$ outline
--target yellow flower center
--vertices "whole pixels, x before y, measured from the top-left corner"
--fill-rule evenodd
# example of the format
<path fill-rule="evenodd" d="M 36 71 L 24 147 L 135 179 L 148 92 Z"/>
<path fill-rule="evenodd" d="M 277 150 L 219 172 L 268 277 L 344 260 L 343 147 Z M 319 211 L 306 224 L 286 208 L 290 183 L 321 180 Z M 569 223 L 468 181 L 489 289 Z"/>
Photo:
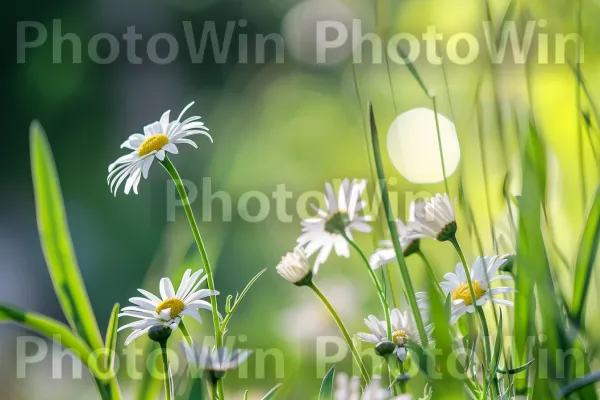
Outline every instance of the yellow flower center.
<path fill-rule="evenodd" d="M 158 305 L 155 311 L 159 314 L 166 309 L 170 309 L 170 315 L 171 319 L 175 318 L 185 309 L 185 305 L 180 299 L 174 298 L 169 299 L 165 300 Z"/>
<path fill-rule="evenodd" d="M 473 305 L 474 302 L 471 295 L 468 283 L 463 283 L 458 286 L 455 290 L 452 295 L 452 300 L 463 300 L 465 305 Z M 472 284 L 474 293 L 477 300 L 481 298 L 487 291 L 480 286 L 480 281 L 476 280 L 472 282 Z"/>
<path fill-rule="evenodd" d="M 408 337 L 407 333 L 403 330 L 399 330 L 392 333 L 393 342 L 399 345 L 403 345 L 407 343 L 408 339 Z"/>
<path fill-rule="evenodd" d="M 168 137 L 164 134 L 156 134 L 147 138 L 140 146 L 138 150 L 138 155 L 143 156 L 148 154 L 154 151 L 158 151 L 165 145 L 169 143 Z"/>

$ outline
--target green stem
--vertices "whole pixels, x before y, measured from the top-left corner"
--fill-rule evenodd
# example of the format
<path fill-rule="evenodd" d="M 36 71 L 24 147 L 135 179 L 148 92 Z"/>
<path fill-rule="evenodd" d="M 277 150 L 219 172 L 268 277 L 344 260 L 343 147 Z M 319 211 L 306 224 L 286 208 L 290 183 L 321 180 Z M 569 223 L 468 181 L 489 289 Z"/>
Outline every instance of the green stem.
<path fill-rule="evenodd" d="M 446 193 L 450 196 L 449 187 L 447 180 L 445 164 L 440 131 L 436 97 L 435 95 L 431 96 L 433 105 L 435 120 L 436 129 L 437 135 L 440 158 L 442 169 L 443 177 L 445 188 Z"/>
<path fill-rule="evenodd" d="M 424 254 L 421 250 L 418 250 L 417 253 L 426 267 L 429 276 L 431 280 L 434 284 L 438 292 L 443 300 L 445 300 L 445 297 L 444 292 L 441 286 L 439 281 L 436 276 L 432 266 L 431 264 Z"/>
<path fill-rule="evenodd" d="M 214 291 L 215 287 L 212 268 L 201 236 L 183 183 L 179 174 L 175 167 L 166 155 L 165 158 L 161 163 L 173 180 L 183 204 L 186 215 L 205 268 L 207 276 L 207 284 L 209 289 Z M 216 296 L 212 295 L 210 299 L 214 330 L 215 334 L 216 348 L 222 347 L 223 341 L 223 335 L 220 330 L 220 326 L 217 301 Z M 220 379 L 217 385 L 220 398 L 222 400 L 224 399 L 222 383 Z"/>
<path fill-rule="evenodd" d="M 182 319 L 179 324 L 179 328 L 186 341 L 188 345 L 192 346 L 193 345 L 193 341 Z"/>
<path fill-rule="evenodd" d="M 166 344 L 166 340 L 160 342 L 161 351 L 163 364 L 163 368 L 165 387 L 166 400 L 173 400 L 174 398 L 172 377 L 168 359 L 168 354 Z"/>
<path fill-rule="evenodd" d="M 320 299 L 327 308 L 333 318 L 337 324 L 344 338 L 347 343 L 354 358 L 360 370 L 364 380 L 367 384 L 370 380 L 370 378 L 366 368 L 351 338 L 351 337 L 341 319 L 331 304 L 319 289 L 312 282 L 306 286 L 311 288 L 314 292 Z"/>
<path fill-rule="evenodd" d="M 428 347 L 429 341 L 427 335 L 410 276 L 403 253 L 399 238 L 387 187 L 381 154 L 376 124 L 372 106 L 369 106 L 369 119 L 372 141 L 373 150 L 379 184 L 386 218 L 396 256 L 406 290 L 406 294 L 415 320 L 421 342 L 424 347 Z M 418 74 L 414 71 L 415 78 L 418 78 Z M 425 85 L 421 85 L 424 90 Z M 411 68 L 411 64 L 409 64 L 409 69 Z"/>
<path fill-rule="evenodd" d="M 378 295 L 380 301 L 385 315 L 388 339 L 391 343 L 393 340 L 392 335 L 392 331 L 389 306 L 388 306 L 384 291 L 373 269 L 370 265 L 366 256 L 365 255 L 355 242 L 352 241 L 344 231 L 342 235 L 345 239 L 359 254 L 365 264 L 365 265 L 373 283 L 375 285 Z"/>
<path fill-rule="evenodd" d="M 218 388 L 217 383 L 212 383 L 211 386 L 211 390 L 212 400 L 217 400 L 219 397 L 218 392 Z"/>

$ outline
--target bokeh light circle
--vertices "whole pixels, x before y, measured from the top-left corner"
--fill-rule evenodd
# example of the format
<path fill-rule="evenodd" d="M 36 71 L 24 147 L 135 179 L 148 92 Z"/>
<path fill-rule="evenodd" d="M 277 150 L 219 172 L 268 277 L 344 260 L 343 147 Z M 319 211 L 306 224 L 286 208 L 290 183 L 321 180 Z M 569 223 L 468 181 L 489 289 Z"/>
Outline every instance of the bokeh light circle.
<path fill-rule="evenodd" d="M 430 183 L 436 183 L 444 180 L 441 163 L 434 111 L 427 108 L 418 108 L 407 111 L 396 117 L 390 126 L 387 136 L 387 147 L 390 158 L 394 166 L 408 181 L 421 184 Z M 451 176 L 455 171 L 460 161 L 460 148 L 454 123 L 446 117 L 438 113 L 438 118 L 446 173 L 446 177 Z"/>

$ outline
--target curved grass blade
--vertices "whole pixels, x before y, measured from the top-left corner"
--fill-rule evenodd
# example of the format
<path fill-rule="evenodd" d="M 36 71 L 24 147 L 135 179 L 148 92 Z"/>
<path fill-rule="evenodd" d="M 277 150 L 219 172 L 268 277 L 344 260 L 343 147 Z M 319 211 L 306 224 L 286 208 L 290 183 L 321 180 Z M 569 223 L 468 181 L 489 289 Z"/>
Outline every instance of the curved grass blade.
<path fill-rule="evenodd" d="M 267 400 L 275 398 L 275 396 L 281 386 L 281 384 L 278 384 L 269 391 L 262 399 L 263 400 Z"/>
<path fill-rule="evenodd" d="M 32 312 L 24 310 L 4 304 L 0 304 L 0 321 L 10 321 L 41 334 L 59 344 L 70 351 L 81 360 L 84 365 L 90 370 L 91 374 L 102 381 L 106 380 L 107 375 L 101 368 L 100 364 L 87 344 L 73 333 L 69 327 L 60 322 L 48 317 Z"/>
<path fill-rule="evenodd" d="M 484 383 L 484 390 L 483 394 L 486 399 L 487 397 L 490 382 L 496 382 L 498 378 L 496 378 L 502 350 L 503 334 L 503 319 L 502 310 L 500 310 L 499 315 L 498 326 L 494 349 L 491 361 L 489 366 L 487 378 Z"/>
<path fill-rule="evenodd" d="M 76 259 L 67 222 L 58 176 L 50 147 L 45 134 L 40 124 L 36 120 L 30 126 L 30 144 L 32 176 L 35 195 L 37 220 L 40 240 L 50 275 L 53 281 L 54 289 L 66 318 L 73 330 L 93 349 L 100 349 L 104 348 L 101 335 L 84 285 Z"/>
<path fill-rule="evenodd" d="M 106 337 L 105 339 L 106 345 L 105 370 L 109 371 L 113 371 L 114 367 L 114 361 L 116 354 L 117 333 L 118 325 L 118 316 L 120 309 L 119 303 L 116 303 L 113 308 L 107 329 Z"/>
<path fill-rule="evenodd" d="M 570 395 L 599 381 L 600 381 L 600 371 L 596 371 L 582 378 L 578 379 L 571 383 L 560 389 L 556 396 L 556 399 L 561 399 L 565 398 Z"/>
<path fill-rule="evenodd" d="M 319 400 L 329 400 L 333 399 L 333 382 L 335 374 L 335 365 L 329 369 L 322 381 L 319 394 Z"/>
<path fill-rule="evenodd" d="M 584 321 L 584 311 L 590 285 L 592 273 L 596 258 L 600 237 L 600 187 L 598 187 L 593 203 L 588 213 L 587 221 L 582 236 L 576 263 L 571 311 L 572 319 L 582 328 Z"/>
<path fill-rule="evenodd" d="M 516 374 L 527 369 L 535 360 L 536 359 L 532 359 L 525 364 L 521 366 L 514 368 L 506 370 L 500 368 L 496 369 L 499 374 L 512 375 Z"/>
<path fill-rule="evenodd" d="M 221 324 L 221 331 L 225 333 L 227 325 L 228 324 L 233 314 L 239 305 L 241 301 L 261 275 L 265 273 L 267 269 L 266 268 L 262 270 L 251 279 L 246 286 L 238 296 L 237 294 L 231 306 L 231 296 L 227 297 L 226 308 L 227 314 L 223 320 Z"/>

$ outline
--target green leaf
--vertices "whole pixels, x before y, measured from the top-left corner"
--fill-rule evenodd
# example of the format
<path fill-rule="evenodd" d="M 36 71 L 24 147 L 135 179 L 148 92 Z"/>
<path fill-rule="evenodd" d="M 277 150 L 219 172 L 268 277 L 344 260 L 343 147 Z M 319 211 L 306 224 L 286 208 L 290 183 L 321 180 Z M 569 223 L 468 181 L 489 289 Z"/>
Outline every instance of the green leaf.
<path fill-rule="evenodd" d="M 49 144 L 42 128 L 38 122 L 34 121 L 30 128 L 30 146 L 33 183 L 35 194 L 37 222 L 41 244 L 57 297 L 67 320 L 75 332 L 93 349 L 100 349 L 104 348 L 101 335 L 84 285 L 76 259 L 65 213 L 62 195 L 55 165 Z"/>
<path fill-rule="evenodd" d="M 244 400 L 248 400 L 249 392 L 247 389 L 244 394 Z"/>
<path fill-rule="evenodd" d="M 84 341 L 73 333 L 69 327 L 62 323 L 46 316 L 14 307 L 4 304 L 0 304 L 0 321 L 10 321 L 41 334 L 59 344 L 70 351 L 81 360 L 84 365 L 89 369 L 93 376 L 103 381 L 107 380 L 108 376 L 102 369 L 100 361 L 93 355 L 92 351 Z"/>
<path fill-rule="evenodd" d="M 269 391 L 262 399 L 262 400 L 266 400 L 273 399 L 275 396 L 281 385 L 282 384 L 278 384 Z"/>
<path fill-rule="evenodd" d="M 118 326 L 118 316 L 120 309 L 119 303 L 116 303 L 113 308 L 107 329 L 106 338 L 105 337 L 106 347 L 105 370 L 110 371 L 114 371 L 114 359 L 116 355 L 117 332 Z"/>
<path fill-rule="evenodd" d="M 576 263 L 575 271 L 573 295 L 571 310 L 571 314 L 573 318 L 579 326 L 583 326 L 585 304 L 587 299 L 592 274 L 597 254 L 600 237 L 600 185 L 596 191 L 593 204 L 588 213 L 587 220 L 582 236 Z"/>
<path fill-rule="evenodd" d="M 498 326 L 494 349 L 491 361 L 489 365 L 488 373 L 487 378 L 484 383 L 484 397 L 487 397 L 490 382 L 493 382 L 496 378 L 498 368 L 501 354 L 502 350 L 503 334 L 503 319 L 502 310 L 500 309 L 499 313 L 499 317 Z"/>
<path fill-rule="evenodd" d="M 232 305 L 230 305 L 231 300 L 231 296 L 228 296 L 226 304 L 226 308 L 228 309 L 227 313 L 228 313 L 221 324 L 221 331 L 225 333 L 227 325 L 241 301 L 248 292 L 253 285 L 258 279 L 260 276 L 266 272 L 266 268 L 262 270 L 251 279 L 241 293 L 237 295 Z"/>
<path fill-rule="evenodd" d="M 328 400 L 333 399 L 333 395 L 334 387 L 333 382 L 335 374 L 335 365 L 329 369 L 322 381 L 319 394 L 319 400 Z"/>
<path fill-rule="evenodd" d="M 562 399 L 572 394 L 597 382 L 600 381 L 600 371 L 597 371 L 586 376 L 576 380 L 571 383 L 560 389 L 556 396 L 556 400 Z"/>

